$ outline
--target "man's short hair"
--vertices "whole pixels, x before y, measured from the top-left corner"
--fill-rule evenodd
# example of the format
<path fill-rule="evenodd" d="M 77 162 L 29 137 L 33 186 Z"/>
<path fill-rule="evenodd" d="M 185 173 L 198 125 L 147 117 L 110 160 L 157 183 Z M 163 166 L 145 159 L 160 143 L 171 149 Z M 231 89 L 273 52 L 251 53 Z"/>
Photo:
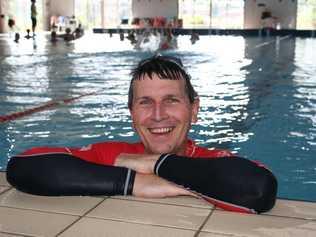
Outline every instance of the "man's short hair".
<path fill-rule="evenodd" d="M 155 55 L 149 58 L 142 60 L 138 64 L 131 72 L 132 79 L 131 80 L 129 89 L 128 94 L 128 108 L 132 110 L 132 105 L 134 96 L 133 87 L 133 82 L 136 80 L 142 80 L 146 76 L 152 79 L 153 74 L 156 74 L 160 79 L 179 80 L 185 80 L 185 89 L 191 105 L 198 96 L 191 83 L 191 77 L 186 71 L 180 59 L 176 57 L 170 56 Z"/>

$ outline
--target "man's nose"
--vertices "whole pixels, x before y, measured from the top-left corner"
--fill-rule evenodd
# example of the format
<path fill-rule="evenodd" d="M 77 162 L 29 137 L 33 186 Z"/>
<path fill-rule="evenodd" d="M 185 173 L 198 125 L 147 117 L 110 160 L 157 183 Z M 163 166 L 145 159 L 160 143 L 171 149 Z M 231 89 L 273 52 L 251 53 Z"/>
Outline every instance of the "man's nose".
<path fill-rule="evenodd" d="M 164 120 L 164 119 L 168 118 L 168 114 L 166 108 L 163 104 L 155 104 L 154 108 L 153 106 L 153 111 L 152 116 L 153 120 L 158 121 Z"/>

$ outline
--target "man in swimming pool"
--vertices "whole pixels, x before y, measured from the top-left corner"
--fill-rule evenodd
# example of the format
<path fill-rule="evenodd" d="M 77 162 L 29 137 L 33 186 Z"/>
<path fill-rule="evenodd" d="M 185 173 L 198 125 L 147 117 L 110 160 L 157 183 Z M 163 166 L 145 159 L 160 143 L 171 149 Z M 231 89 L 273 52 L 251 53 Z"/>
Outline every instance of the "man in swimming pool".
<path fill-rule="evenodd" d="M 191 84 L 189 75 L 184 68 L 180 60 L 169 56 L 163 56 L 157 55 L 141 61 L 133 71 L 128 98 L 128 103 L 134 128 L 140 139 L 140 143 L 106 142 L 95 144 L 80 148 L 52 148 L 44 147 L 34 148 L 10 159 L 7 170 L 7 179 L 13 186 L 22 191 L 34 194 L 45 195 L 128 195 L 132 194 L 141 197 L 162 197 L 184 195 L 191 195 L 200 197 L 227 210 L 246 212 L 261 212 L 270 210 L 275 203 L 277 188 L 276 179 L 270 171 L 262 166 L 246 159 L 238 157 L 227 151 L 214 149 L 210 150 L 197 146 L 187 137 L 192 123 L 196 123 L 199 107 L 199 99 Z"/>

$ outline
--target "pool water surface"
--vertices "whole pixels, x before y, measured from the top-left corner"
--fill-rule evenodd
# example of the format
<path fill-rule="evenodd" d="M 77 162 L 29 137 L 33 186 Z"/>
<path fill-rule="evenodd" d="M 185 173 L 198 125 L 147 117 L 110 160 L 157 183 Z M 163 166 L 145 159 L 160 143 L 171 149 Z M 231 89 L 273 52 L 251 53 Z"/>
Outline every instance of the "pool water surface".
<path fill-rule="evenodd" d="M 192 82 L 200 96 L 199 122 L 191 128 L 190 136 L 201 146 L 228 149 L 240 155 L 266 164 L 277 176 L 279 183 L 278 197 L 312 201 L 316 201 L 316 74 L 316 38 L 270 37 L 202 36 L 196 44 L 191 45 L 189 36 L 178 36 L 178 50 L 165 51 L 161 53 L 180 57 L 192 78 Z M 50 43 L 47 35 L 40 35 L 34 40 L 23 39 L 17 44 L 13 42 L 12 36 L 0 35 L 0 117 L 41 106 L 52 101 L 56 102 L 53 106 L 0 123 L 0 170 L 5 170 L 8 158 L 32 146 L 80 146 L 107 140 L 134 141 L 138 139 L 131 126 L 131 120 L 127 106 L 127 93 L 130 77 L 130 69 L 140 60 L 153 54 L 151 50 L 135 51 L 127 40 L 120 41 L 118 36 L 100 35 L 87 35 L 75 42 L 68 44 L 61 41 L 56 44 Z M 82 97 L 63 103 L 67 99 L 75 98 L 82 95 Z"/>

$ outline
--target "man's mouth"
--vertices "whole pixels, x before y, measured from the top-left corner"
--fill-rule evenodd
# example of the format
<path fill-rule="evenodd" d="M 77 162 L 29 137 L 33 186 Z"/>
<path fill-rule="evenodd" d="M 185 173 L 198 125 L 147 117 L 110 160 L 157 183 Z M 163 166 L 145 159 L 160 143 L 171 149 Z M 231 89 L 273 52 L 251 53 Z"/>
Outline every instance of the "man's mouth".
<path fill-rule="evenodd" d="M 156 134 L 166 134 L 171 132 L 174 128 L 175 127 L 164 127 L 160 128 L 149 128 L 147 129 L 151 132 L 149 133 Z"/>

